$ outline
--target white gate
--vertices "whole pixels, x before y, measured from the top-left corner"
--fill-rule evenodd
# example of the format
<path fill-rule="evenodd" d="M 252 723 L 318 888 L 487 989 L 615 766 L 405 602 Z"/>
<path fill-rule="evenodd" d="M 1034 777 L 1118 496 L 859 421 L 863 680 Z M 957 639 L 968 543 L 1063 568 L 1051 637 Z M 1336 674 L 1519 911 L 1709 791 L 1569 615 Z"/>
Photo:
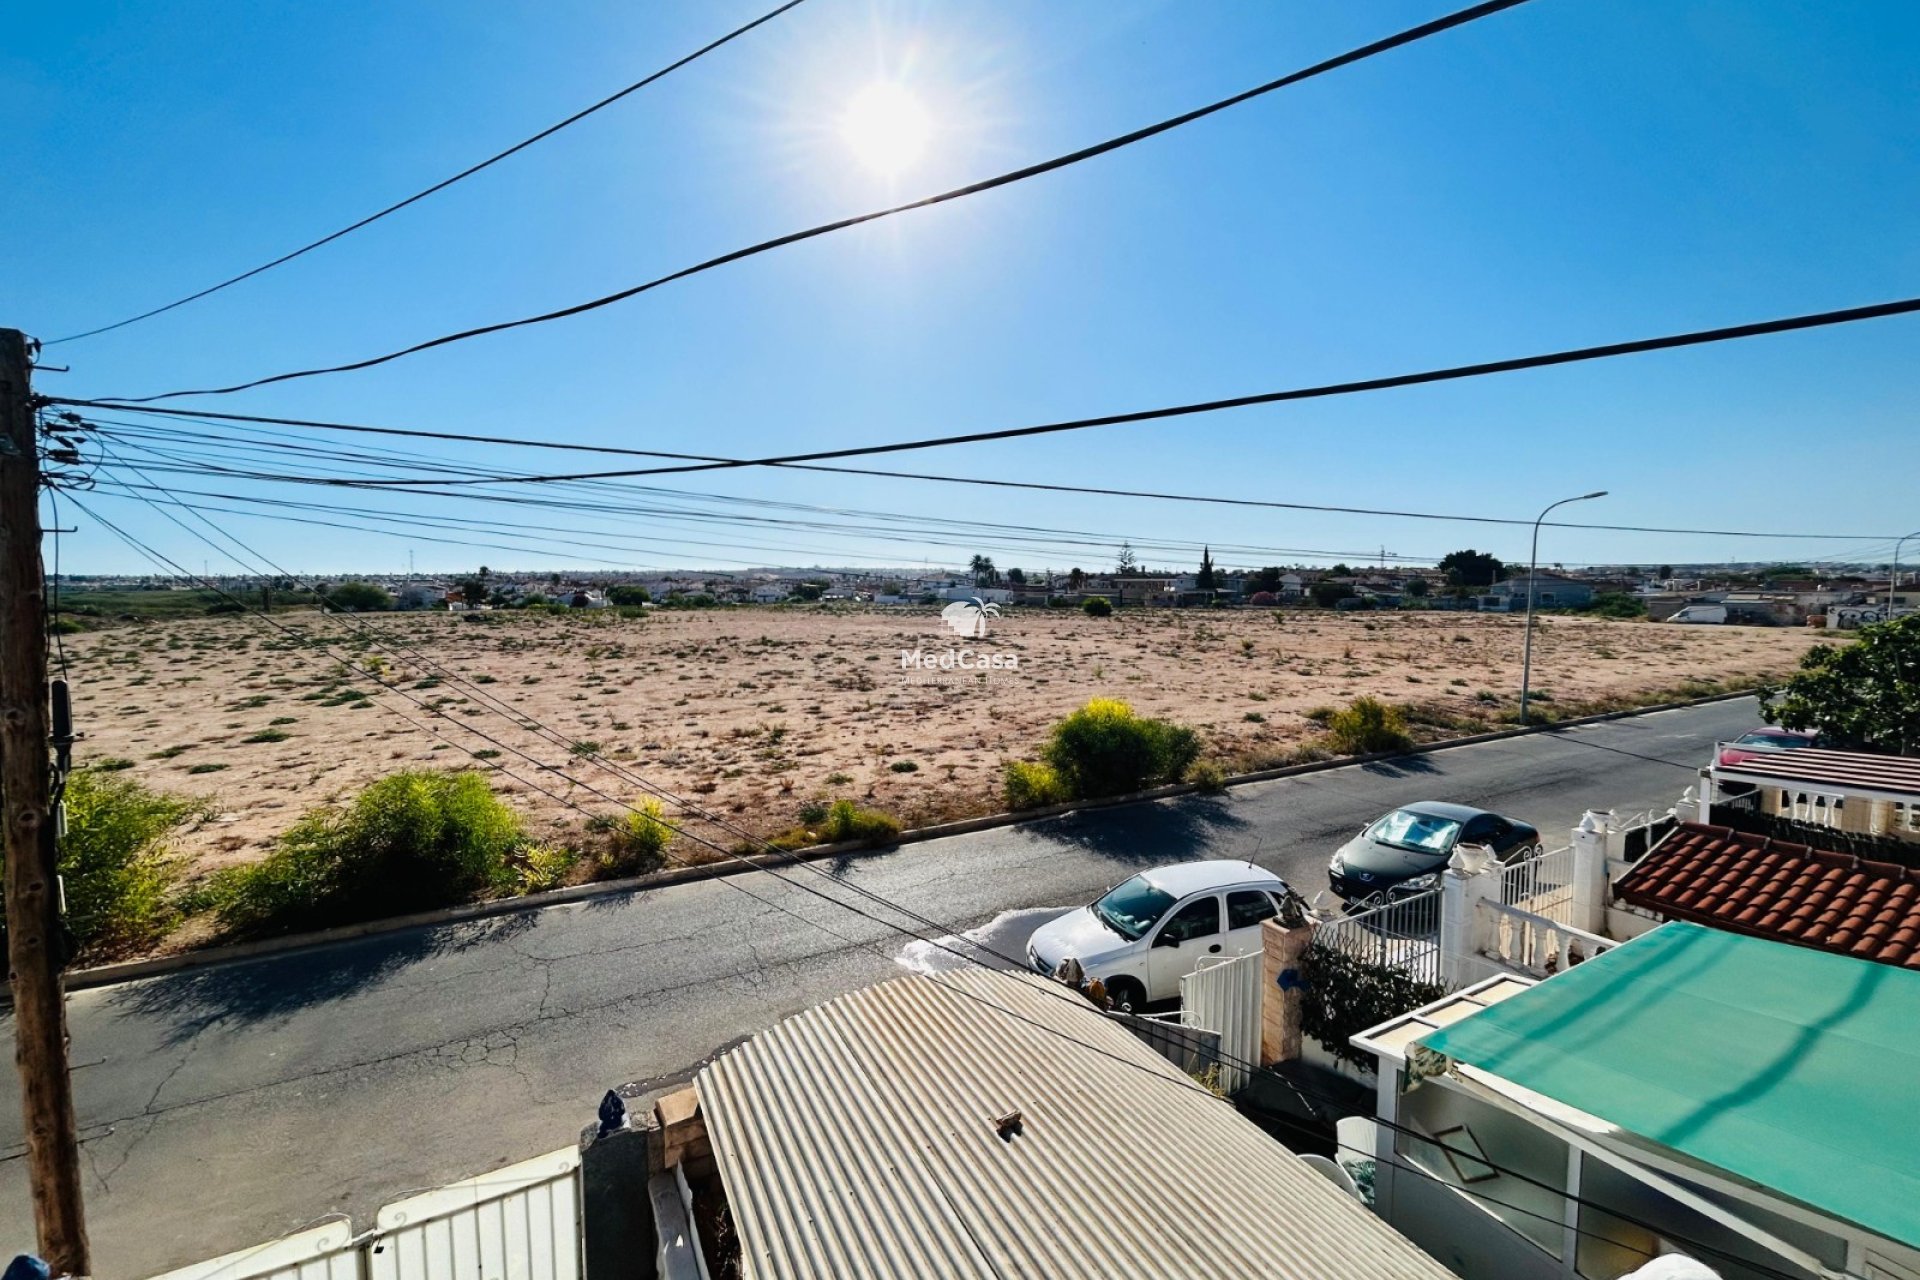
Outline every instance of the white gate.
<path fill-rule="evenodd" d="M 1238 1092 L 1248 1082 L 1248 1064 L 1258 1062 L 1261 1042 L 1263 954 L 1257 953 L 1235 958 L 1209 957 L 1202 959 L 1198 970 L 1180 979 L 1182 1025 L 1215 1032 L 1221 1037 L 1217 1079 L 1218 1086 L 1229 1095 Z"/>
<path fill-rule="evenodd" d="M 580 1280 L 582 1247 L 578 1151 L 569 1148 L 388 1204 L 378 1211 L 374 1231 L 355 1237 L 345 1217 L 262 1245 L 172 1271 L 152 1280 Z"/>
<path fill-rule="evenodd" d="M 1500 868 L 1500 903 L 1563 924 L 1570 924 L 1572 919 L 1574 871 L 1574 850 L 1569 846 Z"/>
<path fill-rule="evenodd" d="M 361 1280 L 361 1256 L 348 1219 L 342 1217 L 267 1243 L 171 1271 L 152 1280 Z"/>
<path fill-rule="evenodd" d="M 579 1280 L 581 1273 L 577 1150 L 568 1149 L 392 1203 L 377 1212 L 375 1237 L 368 1246 L 370 1280 Z"/>
<path fill-rule="evenodd" d="M 1443 890 L 1437 887 L 1322 924 L 1315 932 L 1311 945 L 1336 950 L 1370 966 L 1400 968 L 1417 981 L 1436 985 L 1442 982 L 1440 922 Z"/>

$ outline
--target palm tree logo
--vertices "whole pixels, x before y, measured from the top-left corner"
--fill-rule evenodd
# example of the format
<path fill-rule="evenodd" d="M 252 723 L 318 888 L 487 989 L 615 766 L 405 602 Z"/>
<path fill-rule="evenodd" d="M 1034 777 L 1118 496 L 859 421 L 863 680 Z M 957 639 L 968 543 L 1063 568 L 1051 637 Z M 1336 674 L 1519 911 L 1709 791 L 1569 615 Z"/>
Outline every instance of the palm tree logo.
<path fill-rule="evenodd" d="M 986 602 L 977 596 L 954 601 L 942 608 L 941 619 L 961 638 L 985 637 L 987 631 L 986 619 L 989 615 L 998 616 L 1000 610 L 997 604 Z"/>

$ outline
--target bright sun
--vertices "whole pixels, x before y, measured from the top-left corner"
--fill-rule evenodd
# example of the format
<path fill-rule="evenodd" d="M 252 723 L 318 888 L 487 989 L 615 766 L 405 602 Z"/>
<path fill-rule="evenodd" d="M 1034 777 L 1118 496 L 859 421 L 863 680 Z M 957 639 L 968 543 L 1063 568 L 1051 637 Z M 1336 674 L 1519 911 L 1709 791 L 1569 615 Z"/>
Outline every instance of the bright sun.
<path fill-rule="evenodd" d="M 861 90 L 849 103 L 840 123 L 844 139 L 860 160 L 874 170 L 887 175 L 900 173 L 918 161 L 925 149 L 932 131 L 930 117 L 916 98 L 899 84 L 879 81 Z"/>

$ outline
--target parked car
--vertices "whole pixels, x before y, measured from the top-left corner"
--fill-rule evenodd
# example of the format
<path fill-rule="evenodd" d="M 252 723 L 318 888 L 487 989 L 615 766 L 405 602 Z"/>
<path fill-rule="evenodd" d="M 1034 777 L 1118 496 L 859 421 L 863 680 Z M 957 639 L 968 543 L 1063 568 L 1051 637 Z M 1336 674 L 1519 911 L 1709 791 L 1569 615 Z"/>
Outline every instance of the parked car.
<path fill-rule="evenodd" d="M 1732 766 L 1768 753 L 1812 747 L 1820 745 L 1820 738 L 1817 733 L 1773 727 L 1764 727 L 1743 735 L 1721 748 L 1718 761 L 1721 766 Z"/>
<path fill-rule="evenodd" d="M 1243 956 L 1261 950 L 1260 923 L 1278 913 L 1281 898 L 1291 890 L 1279 876 L 1244 861 L 1201 860 L 1145 871 L 1112 888 L 1096 901 L 1059 917 L 1034 932 L 1026 954 L 1035 971 L 1052 976 L 1065 959 L 1077 960 L 1087 977 L 1101 980 L 1117 1007 L 1139 1010 L 1150 1002 L 1178 997 L 1180 978 L 1194 971 L 1205 956 Z"/>
<path fill-rule="evenodd" d="M 1689 605 L 1682 608 L 1667 619 L 1668 623 L 1683 624 L 1724 624 L 1728 622 L 1729 613 L 1725 606 L 1717 605 Z"/>
<path fill-rule="evenodd" d="M 1541 852 L 1539 832 L 1529 824 L 1467 806 L 1442 802 L 1417 802 L 1395 810 L 1363 828 L 1334 854 L 1328 866 L 1331 891 L 1350 905 L 1370 905 L 1435 887 L 1456 846 L 1462 843 L 1486 846 L 1502 861 L 1512 861 Z"/>

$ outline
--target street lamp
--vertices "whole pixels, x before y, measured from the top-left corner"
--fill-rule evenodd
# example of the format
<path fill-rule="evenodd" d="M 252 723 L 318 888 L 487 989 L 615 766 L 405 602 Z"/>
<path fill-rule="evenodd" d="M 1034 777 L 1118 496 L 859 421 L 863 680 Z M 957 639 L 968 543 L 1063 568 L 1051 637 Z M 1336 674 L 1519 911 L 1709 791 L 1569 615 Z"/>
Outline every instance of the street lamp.
<path fill-rule="evenodd" d="M 1903 536 L 1895 541 L 1890 577 L 1888 598 L 1885 615 L 1888 620 L 1892 619 L 1894 606 L 1894 596 L 1899 584 L 1899 562 L 1901 549 L 1905 541 L 1920 537 L 1920 530 Z"/>
<path fill-rule="evenodd" d="M 1528 712 L 1532 631 L 1535 602 L 1535 584 L 1537 576 L 1538 544 L 1539 529 L 1547 514 L 1559 507 L 1574 502 L 1595 499 L 1607 496 L 1607 491 L 1597 491 L 1555 501 L 1544 509 L 1534 523 L 1527 590 L 1525 637 L 1523 651 L 1523 679 L 1518 720 L 1522 726 L 1529 724 Z"/>

